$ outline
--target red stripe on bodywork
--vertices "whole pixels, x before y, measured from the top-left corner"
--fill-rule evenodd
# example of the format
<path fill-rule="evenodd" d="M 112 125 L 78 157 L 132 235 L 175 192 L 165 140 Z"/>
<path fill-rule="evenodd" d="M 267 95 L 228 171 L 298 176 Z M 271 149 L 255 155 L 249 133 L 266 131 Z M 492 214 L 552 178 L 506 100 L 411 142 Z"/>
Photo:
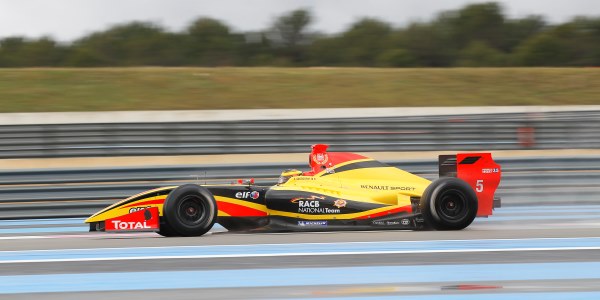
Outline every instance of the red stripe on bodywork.
<path fill-rule="evenodd" d="M 231 216 L 240 217 L 266 216 L 267 214 L 266 212 L 255 209 L 245 206 L 231 203 L 222 201 L 217 201 L 218 210 L 222 211 Z"/>
<path fill-rule="evenodd" d="M 375 218 L 392 214 L 400 213 L 401 212 L 405 212 L 409 213 L 412 212 L 412 208 L 409 204 L 408 206 L 398 207 L 388 210 L 376 213 L 355 218 L 356 219 L 362 219 Z"/>
<path fill-rule="evenodd" d="M 163 204 L 165 199 L 161 199 L 150 200 L 142 202 L 137 202 L 124 206 L 124 208 L 136 206 L 150 205 L 155 204 Z"/>

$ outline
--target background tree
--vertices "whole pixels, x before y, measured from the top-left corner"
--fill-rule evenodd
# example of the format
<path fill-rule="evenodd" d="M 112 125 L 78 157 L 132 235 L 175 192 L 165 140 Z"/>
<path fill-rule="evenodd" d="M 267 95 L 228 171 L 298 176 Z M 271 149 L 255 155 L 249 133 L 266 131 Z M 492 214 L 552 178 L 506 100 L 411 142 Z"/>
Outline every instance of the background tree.
<path fill-rule="evenodd" d="M 313 19 L 309 11 L 304 9 L 299 9 L 279 17 L 274 23 L 268 35 L 270 41 L 276 54 L 284 59 L 283 63 L 302 64 L 307 60 L 307 47 L 312 41 L 307 29 Z"/>
<path fill-rule="evenodd" d="M 542 32 L 548 28 L 548 25 L 542 16 L 529 16 L 521 19 L 507 20 L 504 26 L 504 43 L 500 48 L 506 52 L 512 52 L 522 43 L 532 37 Z"/>
<path fill-rule="evenodd" d="M 238 34 L 234 36 L 236 52 L 235 56 L 236 58 L 236 65 L 245 66 L 257 66 L 272 65 L 274 60 L 274 55 L 273 55 L 270 42 L 264 32 L 259 31 L 257 32 L 247 32 L 243 34 Z"/>
<path fill-rule="evenodd" d="M 600 66 L 600 18 L 593 18 L 579 17 L 574 19 L 570 22 L 564 25 L 558 26 L 555 33 L 561 38 L 569 49 L 569 54 L 572 56 L 569 64 L 577 66 Z"/>
<path fill-rule="evenodd" d="M 569 58 L 568 50 L 560 39 L 550 33 L 544 33 L 546 34 L 537 35 L 529 39 L 518 48 L 515 54 L 516 64 L 524 66 L 543 66 L 564 65 Z"/>
<path fill-rule="evenodd" d="M 454 38 L 460 48 L 464 48 L 474 41 L 481 41 L 494 48 L 501 48 L 504 44 L 505 20 L 501 6 L 497 3 L 490 2 L 490 3 L 473 4 L 469 5 L 457 11 L 454 18 L 450 18 L 449 22 L 452 26 Z"/>
<path fill-rule="evenodd" d="M 425 23 L 412 23 L 402 33 L 399 44 L 408 51 L 409 55 L 414 58 L 415 65 L 425 67 L 445 67 L 453 65 L 454 63 L 457 50 L 453 42 L 449 30 L 445 27 L 443 23 L 435 23 L 431 24 Z"/>
<path fill-rule="evenodd" d="M 0 67 L 21 67 L 26 66 L 26 57 L 21 53 L 26 46 L 25 38 L 21 37 L 11 37 L 0 40 Z"/>
<path fill-rule="evenodd" d="M 388 23 L 369 18 L 365 18 L 353 24 L 350 29 L 342 34 L 339 41 L 339 54 L 344 65 L 363 66 L 368 66 L 372 67 L 377 65 L 378 59 L 382 54 L 390 45 L 392 29 Z"/>
<path fill-rule="evenodd" d="M 73 44 L 71 56 L 68 63 L 74 66 L 131 66 L 154 65 L 167 65 L 166 60 L 175 60 L 174 56 L 178 55 L 173 49 L 175 48 L 173 36 L 165 33 L 163 29 L 150 23 L 135 22 L 116 26 L 106 31 L 96 33 L 77 41 Z"/>
<path fill-rule="evenodd" d="M 199 66 L 217 66 L 232 65 L 235 60 L 235 36 L 231 34 L 228 26 L 218 20 L 207 18 L 200 18 L 191 24 L 186 31 L 184 47 L 186 61 L 189 64 Z"/>
<path fill-rule="evenodd" d="M 459 55 L 459 59 L 457 63 L 458 66 L 469 67 L 494 67 L 505 66 L 507 58 L 505 54 L 498 50 L 490 46 L 486 43 L 481 41 L 472 41 L 467 47 L 463 49 Z"/>
<path fill-rule="evenodd" d="M 314 41 L 309 47 L 307 51 L 308 58 L 308 62 L 310 65 L 321 66 L 338 66 L 342 65 L 343 60 L 341 52 L 343 52 L 342 46 L 340 38 L 336 36 L 330 37 L 323 35 L 317 37 Z"/>
<path fill-rule="evenodd" d="M 414 22 L 400 28 L 394 28 L 389 24 L 373 18 L 359 19 L 344 31 L 336 34 L 320 34 L 309 31 L 313 16 L 307 9 L 294 10 L 275 19 L 269 28 L 253 32 L 233 31 L 221 21 L 210 18 L 199 18 L 181 32 L 169 32 L 156 24 L 145 22 L 134 22 L 113 26 L 105 30 L 90 34 L 69 44 L 58 43 L 49 37 L 34 39 L 23 37 L 8 37 L 0 40 L 0 67 L 72 66 L 79 67 L 124 66 L 264 66 L 269 65 L 292 66 L 428 67 L 477 66 L 600 66 L 600 17 L 580 17 L 561 24 L 548 24 L 541 16 L 529 16 L 522 18 L 507 18 L 501 4 L 490 2 L 467 5 L 459 9 L 442 12 L 429 22 Z"/>

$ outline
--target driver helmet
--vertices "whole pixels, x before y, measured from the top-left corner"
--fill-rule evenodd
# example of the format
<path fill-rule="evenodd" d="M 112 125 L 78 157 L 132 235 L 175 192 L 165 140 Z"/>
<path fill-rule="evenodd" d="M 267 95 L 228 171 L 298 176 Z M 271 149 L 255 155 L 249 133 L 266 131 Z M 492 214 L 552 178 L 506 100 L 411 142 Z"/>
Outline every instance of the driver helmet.
<path fill-rule="evenodd" d="M 302 171 L 300 171 L 296 169 L 288 169 L 284 171 L 283 171 L 280 176 L 278 182 L 278 184 L 283 184 L 287 182 L 291 177 L 299 176 L 302 175 Z"/>

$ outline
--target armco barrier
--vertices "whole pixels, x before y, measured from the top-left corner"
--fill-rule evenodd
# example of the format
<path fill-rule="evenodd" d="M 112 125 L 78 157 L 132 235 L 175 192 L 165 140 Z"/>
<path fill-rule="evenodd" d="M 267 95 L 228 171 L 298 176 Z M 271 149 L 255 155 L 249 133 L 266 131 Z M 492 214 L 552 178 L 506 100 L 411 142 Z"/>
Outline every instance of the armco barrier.
<path fill-rule="evenodd" d="M 47 170 L 32 170 L 4 172 L 0 173 L 0 219 L 87 216 L 97 210 L 126 197 L 155 187 L 188 183 L 229 183 L 239 178 L 255 178 L 258 184 L 273 185 L 281 170 L 289 168 L 307 169 L 305 164 L 280 164 L 254 164 L 212 166 L 174 166 L 156 167 Z M 503 170 L 502 182 L 498 191 L 504 206 L 529 205 L 594 204 L 600 202 L 600 157 L 548 157 L 546 158 L 531 158 L 497 159 Z M 410 161 L 393 161 L 388 163 L 430 179 L 437 178 L 437 157 L 428 160 Z"/>
<path fill-rule="evenodd" d="M 434 150 L 496 150 L 529 149 L 600 148 L 600 111 L 582 112 L 559 112 L 540 114 L 447 115 L 443 116 L 334 119 L 327 119 L 296 120 L 197 122 L 73 124 L 17 125 L 0 125 L 0 158 L 121 156 L 256 153 L 304 152 L 308 145 L 316 143 L 328 143 L 338 151 L 411 151 Z"/>

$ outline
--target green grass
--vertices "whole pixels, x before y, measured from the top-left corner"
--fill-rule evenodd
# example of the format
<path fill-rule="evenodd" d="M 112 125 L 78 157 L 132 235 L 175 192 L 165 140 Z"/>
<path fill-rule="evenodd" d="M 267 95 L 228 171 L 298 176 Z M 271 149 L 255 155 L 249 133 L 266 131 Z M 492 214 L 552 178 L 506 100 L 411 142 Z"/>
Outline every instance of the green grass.
<path fill-rule="evenodd" d="M 239 108 L 314 108 L 337 107 L 458 106 L 600 104 L 600 68 L 473 68 L 417 69 L 341 68 L 169 68 L 148 67 L 144 68 L 109 68 L 75 69 L 42 68 L 28 69 L 0 69 L 0 112 L 87 111 L 140 110 L 234 109 Z"/>

